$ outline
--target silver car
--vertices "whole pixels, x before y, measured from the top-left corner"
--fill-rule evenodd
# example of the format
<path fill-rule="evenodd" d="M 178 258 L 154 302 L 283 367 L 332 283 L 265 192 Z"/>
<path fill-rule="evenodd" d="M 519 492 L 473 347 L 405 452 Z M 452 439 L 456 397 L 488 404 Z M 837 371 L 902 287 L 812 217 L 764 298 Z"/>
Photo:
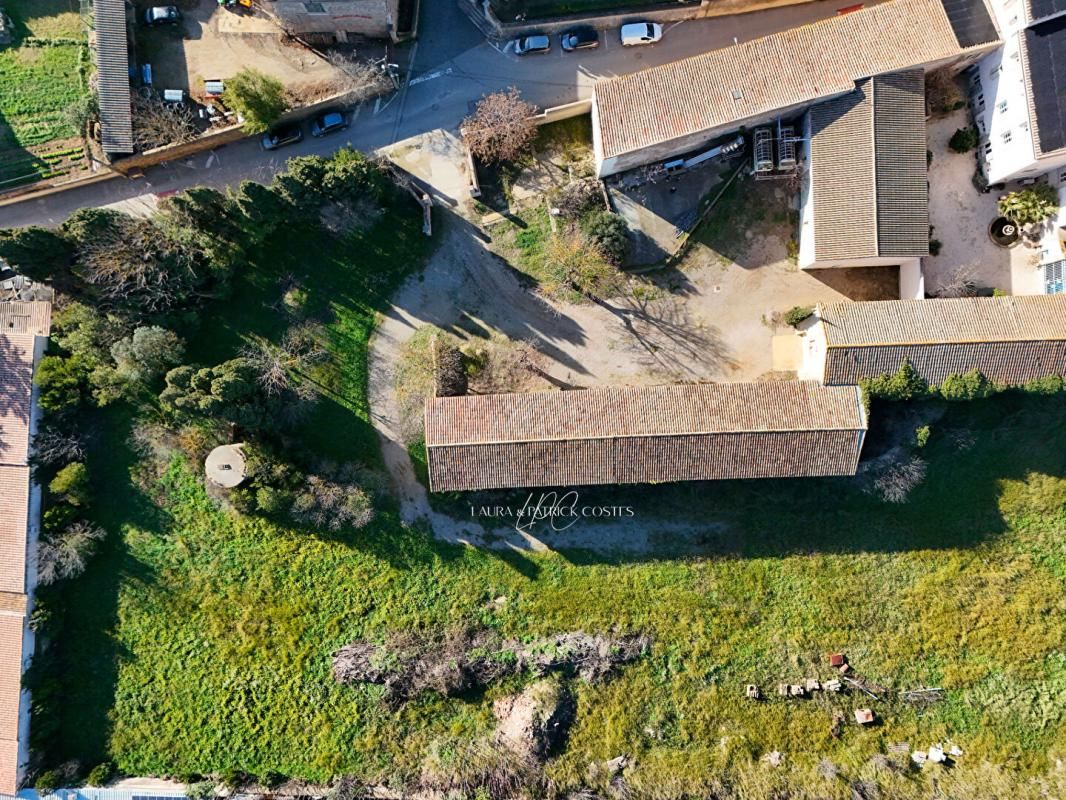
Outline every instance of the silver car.
<path fill-rule="evenodd" d="M 516 38 L 515 43 L 515 54 L 521 55 L 550 52 L 551 46 L 551 41 L 548 36 L 539 34 Z"/>

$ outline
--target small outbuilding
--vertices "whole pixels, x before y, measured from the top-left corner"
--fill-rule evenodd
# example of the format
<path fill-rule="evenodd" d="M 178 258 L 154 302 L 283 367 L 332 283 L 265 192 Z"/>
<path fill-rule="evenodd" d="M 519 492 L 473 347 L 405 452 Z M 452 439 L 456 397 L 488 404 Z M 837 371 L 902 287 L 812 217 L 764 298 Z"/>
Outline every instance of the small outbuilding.
<path fill-rule="evenodd" d="M 218 446 L 210 452 L 205 461 L 205 472 L 207 480 L 220 488 L 229 489 L 235 488 L 241 484 L 246 476 L 246 461 L 243 451 L 243 443 Z"/>

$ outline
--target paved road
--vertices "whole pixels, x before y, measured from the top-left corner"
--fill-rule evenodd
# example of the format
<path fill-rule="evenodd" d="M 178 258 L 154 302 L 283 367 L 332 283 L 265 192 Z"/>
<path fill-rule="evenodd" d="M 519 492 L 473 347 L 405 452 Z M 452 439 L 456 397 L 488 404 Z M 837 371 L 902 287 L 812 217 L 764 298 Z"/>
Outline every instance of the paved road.
<path fill-rule="evenodd" d="M 367 152 L 434 129 L 454 130 L 482 94 L 515 85 L 527 100 L 545 108 L 589 97 L 595 80 L 643 69 L 828 17 L 852 0 L 825 0 L 749 14 L 669 24 L 660 44 L 622 49 L 613 30 L 601 35 L 601 48 L 576 54 L 564 54 L 557 45 L 550 54 L 520 57 L 487 43 L 453 0 L 423 0 L 419 40 L 398 55 L 408 80 L 402 89 L 387 101 L 366 104 L 355 111 L 352 125 L 344 135 L 312 139 L 274 154 L 264 153 L 253 139 L 229 145 L 212 152 L 146 170 L 143 178 L 132 180 L 120 178 L 0 208 L 0 228 L 32 224 L 57 225 L 79 207 L 104 205 L 140 195 L 176 191 L 195 185 L 232 186 L 246 179 L 267 181 L 294 155 L 331 153 L 346 143 Z"/>

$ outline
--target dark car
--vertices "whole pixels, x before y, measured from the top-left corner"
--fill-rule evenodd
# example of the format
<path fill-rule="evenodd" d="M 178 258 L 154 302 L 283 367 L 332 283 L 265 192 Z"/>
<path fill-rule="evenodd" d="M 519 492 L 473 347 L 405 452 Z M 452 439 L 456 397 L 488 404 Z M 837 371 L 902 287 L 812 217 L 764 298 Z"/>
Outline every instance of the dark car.
<path fill-rule="evenodd" d="M 173 24 L 178 24 L 182 18 L 179 9 L 175 6 L 156 6 L 146 9 L 144 16 L 145 24 L 151 26 Z"/>
<path fill-rule="evenodd" d="M 598 47 L 599 43 L 598 32 L 593 28 L 589 26 L 582 26 L 563 33 L 560 38 L 561 46 L 564 51 L 572 51 L 580 49 L 590 49 Z"/>
<path fill-rule="evenodd" d="M 311 134 L 315 137 L 319 137 L 327 134 L 346 129 L 349 124 L 345 114 L 339 110 L 331 110 L 322 113 L 315 117 L 311 123 Z"/>
<path fill-rule="evenodd" d="M 518 38 L 514 40 L 514 50 L 517 55 L 521 55 L 541 53 L 548 53 L 551 49 L 551 42 L 548 36 L 541 34 L 535 34 Z"/>
<path fill-rule="evenodd" d="M 273 129 L 263 135 L 261 139 L 261 145 L 264 150 L 273 150 L 283 146 L 297 143 L 303 140 L 303 132 L 298 124 L 293 123 L 289 125 L 283 125 Z"/>

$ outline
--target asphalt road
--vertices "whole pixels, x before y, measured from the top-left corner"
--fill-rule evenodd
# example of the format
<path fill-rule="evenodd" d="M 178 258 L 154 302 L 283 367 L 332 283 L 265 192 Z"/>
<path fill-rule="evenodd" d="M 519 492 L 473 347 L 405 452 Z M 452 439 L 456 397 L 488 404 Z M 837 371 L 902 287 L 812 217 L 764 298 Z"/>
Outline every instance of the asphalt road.
<path fill-rule="evenodd" d="M 483 94 L 515 85 L 527 100 L 543 108 L 590 97 L 594 81 L 669 62 L 829 17 L 852 0 L 825 0 L 742 15 L 679 22 L 665 26 L 663 41 L 651 46 L 622 48 L 615 31 L 602 32 L 599 49 L 564 54 L 553 36 L 553 51 L 544 55 L 516 56 L 509 46 L 498 50 L 483 37 L 452 0 L 423 0 L 419 38 L 397 55 L 406 79 L 401 89 L 388 99 L 365 104 L 354 111 L 351 126 L 345 133 L 306 141 L 273 153 L 263 152 L 255 138 L 227 145 L 212 152 L 150 168 L 138 179 L 119 178 L 0 208 L 0 227 L 59 224 L 77 208 L 104 205 L 142 195 L 175 192 L 194 185 L 233 186 L 246 179 L 268 181 L 292 155 L 328 154 L 346 145 L 368 152 L 434 129 L 454 130 Z"/>

